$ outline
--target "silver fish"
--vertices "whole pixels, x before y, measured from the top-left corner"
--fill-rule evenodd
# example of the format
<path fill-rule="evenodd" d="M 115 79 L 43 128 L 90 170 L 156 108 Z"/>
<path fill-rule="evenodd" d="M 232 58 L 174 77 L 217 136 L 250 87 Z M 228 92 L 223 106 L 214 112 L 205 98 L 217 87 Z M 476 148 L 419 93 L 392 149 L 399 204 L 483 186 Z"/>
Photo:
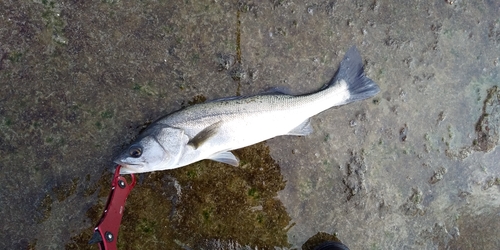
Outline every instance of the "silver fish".
<path fill-rule="evenodd" d="M 161 118 L 144 130 L 135 141 L 113 161 L 122 166 L 120 174 L 140 173 L 178 168 L 204 159 L 208 159 L 233 165 L 238 167 L 239 159 L 229 151 L 248 146 L 281 135 L 307 135 L 311 133 L 310 117 L 330 108 L 369 98 L 377 94 L 380 90 L 376 83 L 365 76 L 361 57 L 354 45 L 346 53 L 335 76 L 327 85 L 317 92 L 311 94 L 295 96 L 280 93 L 242 97 L 234 97 L 193 105 Z"/>

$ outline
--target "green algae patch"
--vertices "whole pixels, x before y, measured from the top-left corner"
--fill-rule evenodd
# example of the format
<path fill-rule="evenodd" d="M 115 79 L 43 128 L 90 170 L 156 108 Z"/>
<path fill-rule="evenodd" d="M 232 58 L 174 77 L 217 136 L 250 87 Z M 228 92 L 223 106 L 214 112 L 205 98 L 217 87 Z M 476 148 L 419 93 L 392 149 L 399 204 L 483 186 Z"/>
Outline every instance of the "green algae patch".
<path fill-rule="evenodd" d="M 289 224 L 290 219 L 283 204 L 276 197 L 278 192 L 284 188 L 285 184 L 279 167 L 270 156 L 268 147 L 261 143 L 235 152 L 245 165 L 235 167 L 207 160 L 177 169 L 137 175 L 138 183 L 128 197 L 118 237 L 118 249 L 181 249 L 187 247 L 195 249 L 211 249 L 217 246 L 241 245 L 260 248 L 288 247 L 286 229 Z M 87 214 L 95 224 L 101 216 L 105 200 L 109 193 L 110 177 L 106 175 L 101 178 L 99 187 L 93 188 L 94 192 L 99 190 L 100 202 L 89 209 Z M 90 239 L 92 227 L 71 239 L 73 242 L 66 247 L 80 246 Z"/>

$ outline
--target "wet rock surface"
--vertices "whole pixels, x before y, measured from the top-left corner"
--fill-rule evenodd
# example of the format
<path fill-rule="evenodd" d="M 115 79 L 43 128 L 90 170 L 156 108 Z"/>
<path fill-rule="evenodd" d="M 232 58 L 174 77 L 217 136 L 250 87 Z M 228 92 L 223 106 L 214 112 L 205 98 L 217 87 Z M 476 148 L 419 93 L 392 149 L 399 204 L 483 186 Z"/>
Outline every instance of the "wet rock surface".
<path fill-rule="evenodd" d="M 474 140 L 475 149 L 483 151 L 488 152 L 492 151 L 498 144 L 500 139 L 500 91 L 498 85 L 488 89 L 487 95 L 482 110 L 483 111 L 476 125 L 476 133 L 477 137 L 475 141 Z"/>
<path fill-rule="evenodd" d="M 343 180 L 344 185 L 346 186 L 347 200 L 351 199 L 357 195 L 362 195 L 366 193 L 365 180 L 365 174 L 367 170 L 367 167 L 363 161 L 363 157 L 357 154 L 359 153 L 351 152 L 351 157 L 349 161 L 346 165 L 347 171 Z"/>
<path fill-rule="evenodd" d="M 315 132 L 305 137 L 281 137 L 235 152 L 243 162 L 239 168 L 206 161 L 179 169 L 141 175 L 139 183 L 129 196 L 118 240 L 120 249 L 296 249 L 336 237 L 352 249 L 499 249 L 500 168 L 499 137 L 500 27 L 498 19 L 499 1 L 375 1 L 369 2 L 311 1 L 139 1 L 0 1 L 0 162 L 2 187 L 0 191 L 0 249 L 98 249 L 87 243 L 101 214 L 109 192 L 113 156 L 129 143 L 145 126 L 161 116 L 194 103 L 230 96 L 256 94 L 277 86 L 297 95 L 316 91 L 332 77 L 346 50 L 356 44 L 363 58 L 367 75 L 380 85 L 382 92 L 372 99 L 323 112 L 311 120 Z"/>

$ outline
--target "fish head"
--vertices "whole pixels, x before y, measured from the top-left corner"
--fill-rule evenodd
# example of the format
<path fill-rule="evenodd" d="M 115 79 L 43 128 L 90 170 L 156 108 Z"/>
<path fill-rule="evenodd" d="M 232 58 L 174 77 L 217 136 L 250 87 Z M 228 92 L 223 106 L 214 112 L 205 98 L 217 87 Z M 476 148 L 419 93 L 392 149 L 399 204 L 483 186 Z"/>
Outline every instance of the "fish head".
<path fill-rule="evenodd" d="M 182 129 L 174 128 L 166 126 L 159 126 L 158 125 L 149 128 L 133 143 L 117 157 L 113 161 L 123 167 L 120 170 L 120 174 L 128 174 L 149 172 L 177 168 L 177 163 L 181 157 L 185 147 L 188 142 L 188 138 Z"/>

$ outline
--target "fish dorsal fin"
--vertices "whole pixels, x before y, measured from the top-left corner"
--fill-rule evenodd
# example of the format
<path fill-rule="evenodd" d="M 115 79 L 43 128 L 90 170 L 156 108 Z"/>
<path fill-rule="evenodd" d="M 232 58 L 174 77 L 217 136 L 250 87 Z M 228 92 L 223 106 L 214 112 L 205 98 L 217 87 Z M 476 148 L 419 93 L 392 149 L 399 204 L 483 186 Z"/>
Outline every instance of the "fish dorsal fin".
<path fill-rule="evenodd" d="M 271 87 L 273 88 L 269 88 L 262 92 L 258 94 L 257 96 L 262 95 L 292 95 L 291 91 L 283 87 Z M 207 101 L 207 103 L 218 102 L 226 101 L 239 100 L 252 97 L 255 97 L 256 95 L 244 95 L 242 96 L 238 96 L 228 97 L 218 98 L 213 100 Z"/>
<path fill-rule="evenodd" d="M 196 149 L 198 148 L 209 139 L 217 133 L 222 123 L 221 121 L 218 122 L 213 124 L 207 127 L 200 132 L 189 141 L 187 144 L 193 146 L 195 150 Z"/>
<path fill-rule="evenodd" d="M 272 87 L 265 90 L 265 91 L 260 94 L 262 95 L 292 95 L 291 91 L 288 89 L 284 87 Z"/>
<path fill-rule="evenodd" d="M 308 118 L 303 122 L 286 134 L 288 135 L 303 136 L 311 134 L 313 131 L 313 129 L 310 122 L 310 119 Z"/>
<path fill-rule="evenodd" d="M 228 151 L 223 152 L 217 153 L 209 157 L 208 159 L 219 162 L 228 164 L 234 166 L 239 166 L 239 159 L 232 153 Z"/>

